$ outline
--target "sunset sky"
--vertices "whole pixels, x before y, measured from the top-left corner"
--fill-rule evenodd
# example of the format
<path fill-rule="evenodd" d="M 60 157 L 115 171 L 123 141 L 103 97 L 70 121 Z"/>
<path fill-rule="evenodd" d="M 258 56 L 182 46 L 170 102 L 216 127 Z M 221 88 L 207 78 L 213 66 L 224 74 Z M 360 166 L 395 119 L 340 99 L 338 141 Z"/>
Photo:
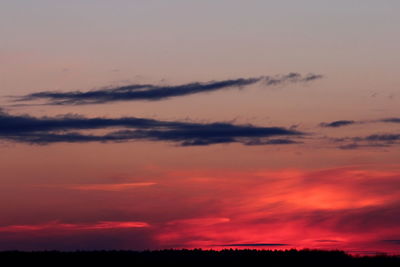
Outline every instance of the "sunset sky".
<path fill-rule="evenodd" d="M 362 254 L 381 252 L 400 254 L 400 0 L 306 0 L 302 1 L 274 0 L 212 0 L 194 1 L 172 0 L 114 0 L 57 1 L 51 0 L 5 0 L 0 4 L 0 250 L 61 250 L 199 248 L 213 249 L 232 248 L 280 249 L 301 248 L 339 249 Z"/>

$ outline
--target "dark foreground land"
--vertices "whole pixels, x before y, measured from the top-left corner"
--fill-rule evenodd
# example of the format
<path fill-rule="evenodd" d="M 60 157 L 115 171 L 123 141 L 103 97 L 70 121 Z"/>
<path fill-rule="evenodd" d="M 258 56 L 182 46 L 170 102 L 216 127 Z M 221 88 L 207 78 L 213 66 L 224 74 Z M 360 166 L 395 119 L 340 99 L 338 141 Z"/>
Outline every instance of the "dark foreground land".
<path fill-rule="evenodd" d="M 342 251 L 296 250 L 277 251 L 255 250 L 225 250 L 219 251 L 194 249 L 196 250 L 170 250 L 137 252 L 133 251 L 95 251 L 59 252 L 55 251 L 37 252 L 0 252 L 0 266 L 19 266 L 19 264 L 27 264 L 21 266 L 31 266 L 34 264 L 40 266 L 131 266 L 183 266 L 187 267 L 194 266 L 203 266 L 207 267 L 216 266 L 267 266 L 367 266 L 393 266 L 400 267 L 400 257 L 390 256 L 369 256 L 367 257 L 351 256 Z"/>

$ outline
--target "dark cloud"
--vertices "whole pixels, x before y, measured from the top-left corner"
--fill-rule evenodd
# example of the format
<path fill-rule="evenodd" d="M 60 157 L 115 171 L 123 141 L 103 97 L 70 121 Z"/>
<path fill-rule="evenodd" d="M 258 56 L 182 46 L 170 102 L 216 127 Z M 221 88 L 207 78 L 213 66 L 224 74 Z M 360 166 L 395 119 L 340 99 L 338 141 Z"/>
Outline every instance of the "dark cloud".
<path fill-rule="evenodd" d="M 385 118 L 387 119 L 382 119 L 381 122 L 396 123 L 400 123 L 400 118 Z"/>
<path fill-rule="evenodd" d="M 366 136 L 345 137 L 341 138 L 336 138 L 330 139 L 334 142 L 340 144 L 338 148 L 346 150 L 350 150 L 369 147 L 375 147 L 377 148 L 382 147 L 387 147 L 400 144 L 400 134 L 396 133 L 381 133 L 377 134 L 373 134 Z M 339 120 L 331 122 L 327 122 L 319 123 L 321 127 L 333 128 L 337 128 L 356 124 L 379 123 L 400 123 L 400 118 L 387 118 L 371 120 L 362 120 L 358 121 L 350 120 Z"/>
<path fill-rule="evenodd" d="M 242 78 L 219 81 L 213 81 L 204 83 L 196 82 L 174 86 L 162 86 L 150 84 L 135 84 L 126 86 L 88 91 L 73 91 L 67 92 L 45 91 L 34 93 L 21 97 L 17 97 L 16 101 L 49 100 L 46 104 L 55 105 L 70 105 L 93 104 L 105 103 L 119 101 L 156 100 L 168 99 L 168 98 L 195 94 L 200 93 L 216 91 L 225 89 L 240 88 L 261 82 L 267 86 L 274 86 L 289 83 L 308 82 L 323 78 L 322 75 L 310 74 L 303 76 L 297 73 L 290 73 L 286 75 L 272 76 L 265 76 L 249 78 Z"/>
<path fill-rule="evenodd" d="M 306 76 L 302 81 L 305 81 L 306 82 L 315 80 L 323 78 L 323 75 L 317 74 L 310 74 Z"/>
<path fill-rule="evenodd" d="M 339 127 L 351 125 L 356 123 L 355 121 L 351 120 L 339 120 L 334 122 L 326 123 L 324 122 L 319 125 L 322 127 L 326 127 L 337 128 Z"/>
<path fill-rule="evenodd" d="M 362 137 L 350 137 L 333 139 L 334 142 L 339 143 L 343 143 L 338 147 L 341 149 L 346 149 L 350 150 L 368 147 L 388 147 L 400 144 L 400 134 L 395 133 L 387 134 L 374 134 Z"/>
<path fill-rule="evenodd" d="M 391 144 L 400 140 L 400 134 L 373 134 L 375 135 L 370 135 L 364 138 L 361 138 L 361 140 L 363 140 L 373 142 L 384 142 L 388 144 Z"/>
<path fill-rule="evenodd" d="M 383 242 L 392 243 L 390 244 L 400 245 L 400 239 L 394 239 L 392 240 L 382 240 Z"/>
<path fill-rule="evenodd" d="M 350 143 L 348 144 L 340 145 L 338 148 L 345 150 L 352 150 L 357 149 L 361 147 L 363 147 L 356 143 Z"/>
<path fill-rule="evenodd" d="M 353 125 L 356 124 L 375 123 L 400 123 L 400 118 L 383 118 L 385 119 L 371 120 L 358 121 L 350 120 L 339 120 L 327 123 L 325 122 L 320 123 L 321 128 L 322 127 L 326 127 L 335 128 Z"/>
<path fill-rule="evenodd" d="M 130 117 L 114 118 L 88 118 L 80 116 L 72 115 L 53 117 L 43 117 L 39 118 L 26 115 L 15 116 L 4 112 L 0 112 L 0 138 L 6 140 L 36 144 L 45 144 L 63 142 L 77 143 L 94 142 L 122 142 L 140 140 L 175 142 L 182 146 L 195 146 L 228 143 L 241 143 L 247 145 L 290 144 L 296 142 L 284 139 L 269 139 L 279 137 L 300 137 L 303 133 L 293 130 L 280 127 L 261 127 L 250 125 L 236 125 L 229 123 L 222 122 L 212 123 L 198 123 L 174 121 L 164 121 L 151 119 Z M 106 130 L 111 129 L 108 133 L 100 135 L 96 135 L 92 133 L 87 133 L 88 130 L 96 130 L 98 129 Z M 85 133 L 81 132 L 85 129 Z"/>
<path fill-rule="evenodd" d="M 318 74 L 309 74 L 303 77 L 301 74 L 297 73 L 290 73 L 286 75 L 281 75 L 273 77 L 267 76 L 262 77 L 262 79 L 265 85 L 270 86 L 274 86 L 283 84 L 287 82 L 293 83 L 302 82 L 308 82 L 323 78 L 323 76 Z"/>
<path fill-rule="evenodd" d="M 291 140 L 293 139 L 273 139 L 265 140 L 253 139 L 255 140 L 251 140 L 245 144 L 250 146 L 253 145 L 274 145 L 291 144 L 298 144 L 302 142 Z"/>

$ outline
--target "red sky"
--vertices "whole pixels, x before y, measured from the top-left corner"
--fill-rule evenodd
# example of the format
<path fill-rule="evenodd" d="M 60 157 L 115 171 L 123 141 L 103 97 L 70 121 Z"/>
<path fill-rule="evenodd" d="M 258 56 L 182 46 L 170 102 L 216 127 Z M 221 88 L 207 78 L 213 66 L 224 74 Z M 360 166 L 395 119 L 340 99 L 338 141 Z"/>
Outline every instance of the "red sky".
<path fill-rule="evenodd" d="M 349 252 L 366 254 L 375 252 L 400 253 L 400 165 L 399 52 L 400 41 L 398 1 L 337 1 L 328 4 L 313 0 L 291 3 L 284 1 L 202 1 L 198 3 L 177 0 L 163 1 L 70 1 L 60 4 L 45 0 L 27 2 L 22 5 L 16 1 L 3 1 L 0 6 L 0 130 L 0 250 L 33 250 L 205 248 L 217 249 L 230 248 L 284 249 L 301 248 L 343 249 Z"/>

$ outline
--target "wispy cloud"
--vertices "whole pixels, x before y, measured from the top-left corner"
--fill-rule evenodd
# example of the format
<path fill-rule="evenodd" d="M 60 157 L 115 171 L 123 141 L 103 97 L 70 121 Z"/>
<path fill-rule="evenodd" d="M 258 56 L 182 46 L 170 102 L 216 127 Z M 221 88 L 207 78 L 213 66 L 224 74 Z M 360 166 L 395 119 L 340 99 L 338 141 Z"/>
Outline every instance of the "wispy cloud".
<path fill-rule="evenodd" d="M 338 148 L 346 150 L 350 150 L 362 148 L 372 148 L 387 147 L 400 144 L 400 136 L 397 132 L 391 133 L 384 133 L 380 133 L 370 134 L 369 135 L 337 138 L 330 139 L 336 144 L 338 144 Z M 391 118 L 386 118 L 366 120 L 340 120 L 329 122 L 323 122 L 319 124 L 320 127 L 331 128 L 340 128 L 355 125 L 370 124 L 375 123 L 392 124 L 396 124 L 400 123 L 400 118 L 393 117 Z"/>
<path fill-rule="evenodd" d="M 205 226 L 218 224 L 223 223 L 227 223 L 231 221 L 230 218 L 222 217 L 206 217 L 204 218 L 195 218 L 185 219 L 168 222 L 168 225 L 192 225 Z"/>
<path fill-rule="evenodd" d="M 160 100 L 176 97 L 195 94 L 235 88 L 241 88 L 259 83 L 265 86 L 275 86 L 287 83 L 305 83 L 320 79 L 324 76 L 317 74 L 309 74 L 304 76 L 297 73 L 290 73 L 285 75 L 255 77 L 249 78 L 240 78 L 220 81 L 200 82 L 196 82 L 173 86 L 162 86 L 151 84 L 135 84 L 119 87 L 87 91 L 71 91 L 67 92 L 49 91 L 42 91 L 16 98 L 17 101 L 48 100 L 45 104 L 52 105 L 72 105 L 95 104 L 119 101 Z"/>
<path fill-rule="evenodd" d="M 379 120 L 382 122 L 393 123 L 400 123 L 400 118 L 385 118 L 387 119 L 383 119 Z"/>
<path fill-rule="evenodd" d="M 329 122 L 323 122 L 319 124 L 322 127 L 333 128 L 337 128 L 341 127 L 354 125 L 358 124 L 377 123 L 400 123 L 400 118 L 382 118 L 384 119 L 370 120 L 362 120 L 358 121 L 352 120 L 340 120 Z"/>
<path fill-rule="evenodd" d="M 374 134 L 362 137 L 359 136 L 355 137 L 337 138 L 333 141 L 340 144 L 339 148 L 344 149 L 356 149 L 366 147 L 387 147 L 400 144 L 400 134 L 394 133 L 383 133 L 381 134 Z"/>
<path fill-rule="evenodd" d="M 56 230 L 70 230 L 74 231 L 89 230 L 105 230 L 109 229 L 140 228 L 147 227 L 151 226 L 146 222 L 130 221 L 104 221 L 92 223 L 76 224 L 68 223 L 64 223 L 57 221 L 53 221 L 47 223 L 31 225 L 9 225 L 0 227 L 0 232 L 16 232 L 33 231 Z"/>
<path fill-rule="evenodd" d="M 342 241 L 330 239 L 318 239 L 320 240 L 315 240 L 315 242 L 324 243 L 335 243 L 340 242 Z"/>
<path fill-rule="evenodd" d="M 233 247 L 270 247 L 285 246 L 289 246 L 289 244 L 275 243 L 242 243 L 238 244 L 226 244 L 218 245 L 216 246 Z"/>
<path fill-rule="evenodd" d="M 139 183 L 135 183 L 113 184 L 94 184 L 68 185 L 64 185 L 60 186 L 62 187 L 73 190 L 84 191 L 121 191 L 133 189 L 138 188 L 151 186 L 157 184 L 154 182 L 137 182 Z"/>
<path fill-rule="evenodd" d="M 152 119 L 130 117 L 114 118 L 88 118 L 80 116 L 71 116 L 43 117 L 39 118 L 26 115 L 15 116 L 4 112 L 0 112 L 0 139 L 18 142 L 37 144 L 46 144 L 64 142 L 74 143 L 97 142 L 124 142 L 137 140 L 160 141 L 177 143 L 182 146 L 194 146 L 227 143 L 241 143 L 247 145 L 288 144 L 295 143 L 291 139 L 305 134 L 295 130 L 278 127 L 261 127 L 250 125 L 237 125 L 225 122 L 207 123 L 198 123 L 175 121 L 164 121 Z M 82 130 L 111 129 L 115 129 L 105 134 L 99 135 L 88 133 L 82 133 Z"/>
<path fill-rule="evenodd" d="M 326 127 L 335 128 L 346 126 L 355 124 L 356 122 L 352 120 L 337 120 L 339 121 L 335 121 L 327 123 L 326 122 L 320 123 L 321 128 L 322 127 Z"/>

